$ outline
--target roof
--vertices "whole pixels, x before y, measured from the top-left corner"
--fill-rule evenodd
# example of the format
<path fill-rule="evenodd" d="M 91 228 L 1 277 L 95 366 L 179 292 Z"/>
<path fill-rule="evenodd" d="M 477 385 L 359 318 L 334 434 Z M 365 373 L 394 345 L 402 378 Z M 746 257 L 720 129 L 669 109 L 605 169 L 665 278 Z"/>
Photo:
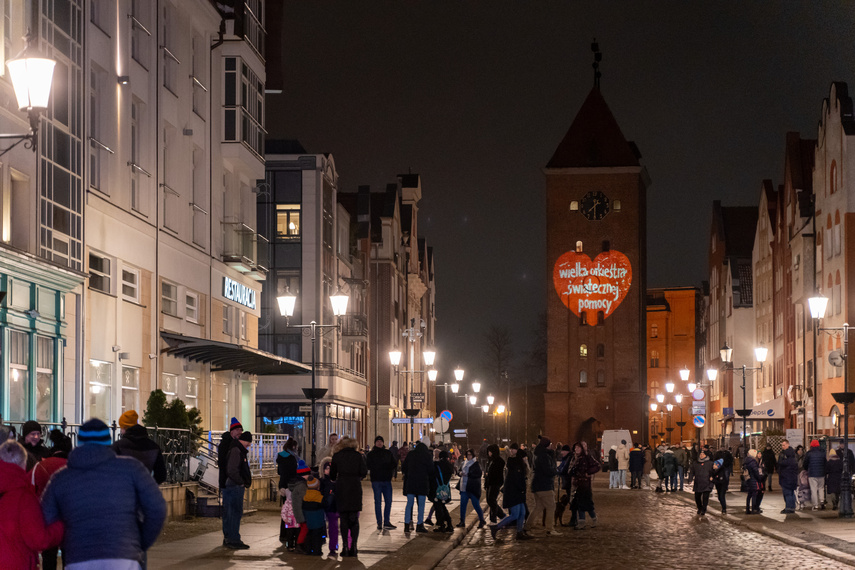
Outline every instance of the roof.
<path fill-rule="evenodd" d="M 402 188 L 417 188 L 420 183 L 420 174 L 415 174 L 409 173 L 407 174 L 402 174 L 398 175 L 400 179 Z"/>
<path fill-rule="evenodd" d="M 744 260 L 740 259 L 731 267 L 735 267 L 735 273 L 739 280 L 738 287 L 734 283 L 734 297 L 733 302 L 735 307 L 740 306 L 751 306 L 753 303 L 753 273 L 751 260 Z M 739 293 L 739 298 L 735 297 L 737 292 Z"/>
<path fill-rule="evenodd" d="M 311 367 L 261 350 L 229 343 L 165 332 L 161 332 L 161 337 L 169 346 L 164 352 L 178 358 L 182 358 L 192 361 L 211 364 L 211 372 L 223 370 L 236 370 L 250 374 L 263 375 L 288 375 L 310 373 Z"/>
<path fill-rule="evenodd" d="M 625 139 L 617 122 L 605 101 L 598 87 L 594 87 L 579 110 L 572 124 L 547 165 L 549 168 L 638 166 L 640 155 L 636 147 Z"/>
<path fill-rule="evenodd" d="M 725 240 L 725 256 L 752 258 L 753 247 L 758 217 L 758 211 L 756 207 L 745 206 L 747 207 L 721 207 L 722 229 Z"/>

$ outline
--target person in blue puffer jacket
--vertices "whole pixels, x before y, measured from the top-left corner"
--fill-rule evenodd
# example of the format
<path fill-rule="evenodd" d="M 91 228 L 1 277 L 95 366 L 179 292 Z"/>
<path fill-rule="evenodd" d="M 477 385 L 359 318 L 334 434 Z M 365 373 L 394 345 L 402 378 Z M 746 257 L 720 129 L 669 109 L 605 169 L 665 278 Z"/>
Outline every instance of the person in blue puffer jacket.
<path fill-rule="evenodd" d="M 111 429 L 99 419 L 91 419 L 81 426 L 78 433 L 79 446 L 70 453 L 66 468 L 55 473 L 45 490 L 42 500 L 42 509 L 47 525 L 59 520 L 65 524 L 66 531 L 62 544 L 64 565 L 97 561 L 102 567 L 123 568 L 141 567 L 144 563 L 146 550 L 154 544 L 164 523 L 167 513 L 166 504 L 158 486 L 147 469 L 135 458 L 118 456 L 111 448 Z"/>

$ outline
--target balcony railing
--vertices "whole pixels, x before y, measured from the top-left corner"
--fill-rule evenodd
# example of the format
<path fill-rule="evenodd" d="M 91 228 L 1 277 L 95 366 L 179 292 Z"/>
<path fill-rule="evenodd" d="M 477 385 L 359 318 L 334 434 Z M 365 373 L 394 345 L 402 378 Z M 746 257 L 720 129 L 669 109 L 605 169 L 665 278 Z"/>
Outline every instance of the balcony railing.
<path fill-rule="evenodd" d="M 269 259 L 270 249 L 269 240 L 256 232 L 253 237 L 253 242 L 255 254 L 255 262 L 250 272 L 247 275 L 259 281 L 265 281 L 269 268 Z"/>
<path fill-rule="evenodd" d="M 244 273 L 251 271 L 256 262 L 255 247 L 255 234 L 254 230 L 245 224 L 238 222 L 223 222 L 224 234 L 223 261 L 233 268 Z"/>
<path fill-rule="evenodd" d="M 340 317 L 341 333 L 343 338 L 348 338 L 351 340 L 367 342 L 368 338 L 368 333 L 367 316 L 359 314 L 348 314 Z"/>

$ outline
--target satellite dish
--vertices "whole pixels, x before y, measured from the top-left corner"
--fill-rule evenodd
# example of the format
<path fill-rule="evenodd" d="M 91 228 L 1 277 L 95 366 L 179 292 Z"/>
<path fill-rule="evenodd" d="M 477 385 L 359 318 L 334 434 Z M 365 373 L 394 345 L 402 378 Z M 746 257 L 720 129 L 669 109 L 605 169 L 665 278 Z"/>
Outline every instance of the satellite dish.
<path fill-rule="evenodd" d="M 844 362 L 845 360 L 840 350 L 835 350 L 830 352 L 828 356 L 828 360 L 831 365 L 836 367 L 840 367 L 844 366 Z"/>

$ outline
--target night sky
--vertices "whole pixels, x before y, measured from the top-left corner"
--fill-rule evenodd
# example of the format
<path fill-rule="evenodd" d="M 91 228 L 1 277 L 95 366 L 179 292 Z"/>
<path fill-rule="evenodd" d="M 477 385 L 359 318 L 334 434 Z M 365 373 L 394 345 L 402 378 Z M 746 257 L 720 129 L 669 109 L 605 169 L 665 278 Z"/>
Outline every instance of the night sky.
<path fill-rule="evenodd" d="M 358 1 L 286 1 L 284 26 L 268 23 L 269 34 L 283 33 L 284 93 L 268 99 L 267 121 L 271 136 L 298 139 L 308 151 L 333 153 L 344 192 L 366 183 L 378 190 L 408 170 L 422 176 L 420 231 L 434 249 L 437 274 L 437 349 L 441 383 L 458 363 L 471 371 L 481 359 L 483 333 L 493 324 L 511 329 L 516 353 L 527 351 L 547 294 L 555 294 L 547 275 L 545 252 L 545 187 L 543 169 L 593 85 L 591 42 L 595 36 L 603 53 L 601 89 L 626 138 L 637 143 L 652 181 L 648 196 L 649 287 L 697 286 L 706 278 L 707 248 L 712 200 L 728 205 L 756 205 L 764 177 L 782 184 L 785 134 L 797 130 L 806 138 L 815 138 L 822 104 L 832 81 L 855 81 L 855 2 L 658 2 Z"/>

